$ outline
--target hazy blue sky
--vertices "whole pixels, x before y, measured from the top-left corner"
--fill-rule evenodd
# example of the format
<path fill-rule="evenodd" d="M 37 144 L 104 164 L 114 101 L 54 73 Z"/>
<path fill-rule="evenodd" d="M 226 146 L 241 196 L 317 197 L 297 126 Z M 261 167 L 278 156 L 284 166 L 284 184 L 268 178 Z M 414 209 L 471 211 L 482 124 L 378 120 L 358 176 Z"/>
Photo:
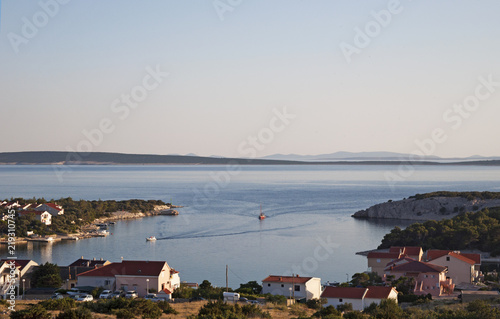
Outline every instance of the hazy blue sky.
<path fill-rule="evenodd" d="M 339 151 L 389 151 L 409 153 L 423 149 L 427 153 L 442 156 L 499 155 L 500 117 L 500 1 L 364 1 L 222 0 L 218 1 L 42 0 L 2 0 L 0 27 L 0 99 L 2 123 L 0 151 L 51 150 L 89 150 L 134 153 L 219 155 L 228 156 L 263 156 L 275 153 L 317 154 Z M 283 122 L 277 116 L 285 107 L 290 117 Z M 160 84 L 147 74 L 160 69 Z M 125 103 L 122 96 L 132 93 L 139 99 Z M 455 109 L 454 104 L 469 104 Z M 101 123 L 101 135 L 95 131 Z M 418 142 L 433 138 L 436 142 Z"/>

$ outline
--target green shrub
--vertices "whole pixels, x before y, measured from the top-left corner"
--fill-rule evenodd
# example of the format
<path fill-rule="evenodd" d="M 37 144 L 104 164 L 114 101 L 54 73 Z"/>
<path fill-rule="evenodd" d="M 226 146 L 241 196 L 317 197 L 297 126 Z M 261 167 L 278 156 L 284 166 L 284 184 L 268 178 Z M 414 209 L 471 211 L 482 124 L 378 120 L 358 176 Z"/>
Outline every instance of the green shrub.
<path fill-rule="evenodd" d="M 40 302 L 40 305 L 44 307 L 45 309 L 50 310 L 66 310 L 77 307 L 76 306 L 76 304 L 75 300 L 67 297 L 66 298 L 60 299 L 51 299 Z"/>
<path fill-rule="evenodd" d="M 73 309 L 65 310 L 66 311 L 60 313 L 56 318 L 57 319 L 94 319 L 90 310 L 86 308 L 79 308 L 74 310 Z"/>
<path fill-rule="evenodd" d="M 11 312 L 10 317 L 12 319 L 51 319 L 52 317 L 50 313 L 48 313 L 46 309 L 42 307 L 43 306 L 39 304 L 35 304 L 28 308 L 27 309 Z"/>

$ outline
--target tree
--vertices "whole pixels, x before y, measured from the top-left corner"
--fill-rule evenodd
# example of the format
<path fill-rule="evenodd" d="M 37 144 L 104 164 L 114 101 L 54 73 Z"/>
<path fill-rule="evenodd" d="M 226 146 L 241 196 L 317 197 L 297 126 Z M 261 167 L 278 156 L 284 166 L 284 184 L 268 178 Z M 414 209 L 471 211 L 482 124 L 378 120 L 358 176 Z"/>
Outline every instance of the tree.
<path fill-rule="evenodd" d="M 52 264 L 48 262 L 37 267 L 37 269 L 33 272 L 32 281 L 32 287 L 45 287 L 60 288 L 62 285 L 62 280 L 59 272 L 59 268 L 56 264 Z"/>
<path fill-rule="evenodd" d="M 255 281 L 249 281 L 248 283 L 244 284 L 240 284 L 240 287 L 235 291 L 240 293 L 255 294 L 260 294 L 262 290 L 262 286 L 260 285 Z"/>

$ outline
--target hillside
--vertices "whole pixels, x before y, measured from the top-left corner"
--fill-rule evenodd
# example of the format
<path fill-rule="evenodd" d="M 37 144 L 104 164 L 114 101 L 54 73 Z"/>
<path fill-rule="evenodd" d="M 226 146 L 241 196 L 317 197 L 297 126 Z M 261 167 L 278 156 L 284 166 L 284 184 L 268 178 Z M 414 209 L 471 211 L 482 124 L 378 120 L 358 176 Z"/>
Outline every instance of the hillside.
<path fill-rule="evenodd" d="M 418 194 L 406 199 L 378 204 L 361 211 L 356 212 L 353 217 L 358 218 L 391 219 L 418 220 L 440 220 L 452 218 L 464 212 L 474 212 L 485 208 L 494 207 L 500 207 L 500 193 L 486 192 L 434 192 L 436 193 Z"/>
<path fill-rule="evenodd" d="M 361 160 L 353 161 L 347 160 L 313 161 L 273 159 L 254 159 L 234 158 L 173 155 L 135 154 L 131 154 L 100 152 L 96 152 L 85 154 L 55 151 L 31 151 L 29 152 L 8 152 L 0 153 L 0 165 L 93 165 L 132 165 L 136 164 L 143 165 L 408 165 L 408 161 L 368 160 Z M 411 165 L 447 165 L 500 166 L 500 160 L 481 160 L 479 161 L 468 161 L 462 162 L 444 163 L 429 161 L 422 161 L 412 162 Z"/>

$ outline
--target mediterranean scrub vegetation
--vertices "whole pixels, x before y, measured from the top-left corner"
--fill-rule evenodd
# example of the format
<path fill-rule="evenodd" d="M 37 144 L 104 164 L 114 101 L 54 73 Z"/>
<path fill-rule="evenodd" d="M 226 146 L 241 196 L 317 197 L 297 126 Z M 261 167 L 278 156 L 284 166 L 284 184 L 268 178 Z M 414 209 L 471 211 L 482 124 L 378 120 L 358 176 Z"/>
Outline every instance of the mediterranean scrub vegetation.
<path fill-rule="evenodd" d="M 469 200 L 480 199 L 478 200 L 495 199 L 500 199 L 500 192 L 487 192 L 489 191 L 481 192 L 459 192 L 441 191 L 437 191 L 439 192 L 434 192 L 422 194 L 417 194 L 408 198 L 414 198 L 418 200 L 423 199 L 437 197 L 460 197 Z"/>
<path fill-rule="evenodd" d="M 431 249 L 461 250 L 470 249 L 478 249 L 482 251 L 489 252 L 494 256 L 500 255 L 500 207 L 487 208 L 477 212 L 471 212 L 463 213 L 453 218 L 439 221 L 431 220 L 421 223 L 414 223 L 403 230 L 396 226 L 390 233 L 385 235 L 378 249 L 388 248 L 392 246 L 422 246 L 424 250 Z"/>
<path fill-rule="evenodd" d="M 74 200 L 70 197 L 56 200 L 52 199 L 48 201 L 43 198 L 36 199 L 36 198 L 29 199 L 17 198 L 6 199 L 5 201 L 13 202 L 17 201 L 21 204 L 36 203 L 41 204 L 49 202 L 56 203 L 64 208 L 64 215 L 54 216 L 51 225 L 47 226 L 36 220 L 34 215 L 20 216 L 16 216 L 16 235 L 22 237 L 26 236 L 27 231 L 30 230 L 39 235 L 46 235 L 60 233 L 75 233 L 83 226 L 93 222 L 95 219 L 103 217 L 110 217 L 112 213 L 117 211 L 142 212 L 152 211 L 156 205 L 167 205 L 162 200 L 144 200 L 134 199 L 121 201 L 109 200 L 95 200 L 91 201 L 81 200 Z M 0 220 L 0 235 L 6 235 L 8 231 L 7 228 L 7 222 Z M 0 210 L 0 215 L 5 214 L 8 210 L 4 208 Z"/>

